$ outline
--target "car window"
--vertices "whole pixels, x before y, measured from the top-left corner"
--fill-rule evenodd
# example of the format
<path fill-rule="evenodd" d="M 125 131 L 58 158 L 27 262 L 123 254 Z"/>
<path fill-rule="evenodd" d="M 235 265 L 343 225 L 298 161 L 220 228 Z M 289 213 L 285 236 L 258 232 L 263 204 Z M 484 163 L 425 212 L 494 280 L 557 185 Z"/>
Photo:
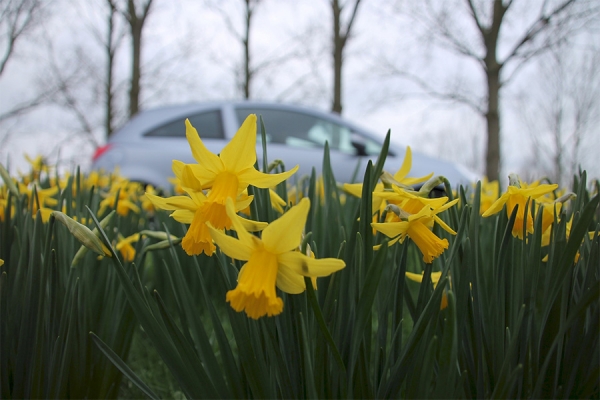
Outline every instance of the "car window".
<path fill-rule="evenodd" d="M 263 118 L 265 125 L 266 137 L 268 142 L 284 144 L 293 147 L 312 148 L 322 148 L 327 141 L 331 149 L 350 154 L 356 154 L 356 147 L 351 143 L 356 140 L 365 146 L 367 155 L 377 155 L 382 148 L 377 142 L 359 135 L 347 127 L 315 116 L 293 111 L 268 109 L 260 108 L 240 107 L 235 110 L 240 124 L 249 114 L 254 113 L 258 116 Z"/>
<path fill-rule="evenodd" d="M 217 110 L 199 113 L 188 117 L 191 123 L 197 130 L 202 139 L 209 138 L 224 138 L 224 134 L 222 125 L 221 112 Z M 185 138 L 185 118 L 179 118 L 152 130 L 146 133 L 145 136 L 160 137 L 180 137 Z"/>

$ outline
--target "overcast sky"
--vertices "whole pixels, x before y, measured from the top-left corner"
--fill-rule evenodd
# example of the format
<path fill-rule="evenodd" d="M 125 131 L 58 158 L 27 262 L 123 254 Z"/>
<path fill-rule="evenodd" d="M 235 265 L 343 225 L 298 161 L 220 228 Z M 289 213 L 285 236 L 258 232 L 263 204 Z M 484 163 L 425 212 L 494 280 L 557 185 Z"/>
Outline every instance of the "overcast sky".
<path fill-rule="evenodd" d="M 438 101 L 422 96 L 399 99 L 399 95 L 410 90 L 410 85 L 399 80 L 382 77 L 379 61 L 384 57 L 390 60 L 419 60 L 421 68 L 444 71 L 440 79 L 457 76 L 465 71 L 473 73 L 462 74 L 464 87 L 473 87 L 472 83 L 482 82 L 482 76 L 473 66 L 441 52 L 424 54 L 424 46 L 400 28 L 403 18 L 390 16 L 388 2 L 364 0 L 360 10 L 353 35 L 347 49 L 344 76 L 343 116 L 383 136 L 391 128 L 392 140 L 423 152 L 459 162 L 482 172 L 485 128 L 484 121 L 467 107 Z M 161 67 L 158 74 L 142 93 L 144 107 L 175 103 L 239 97 L 235 84 L 234 68 L 241 58 L 241 49 L 225 26 L 220 15 L 207 10 L 203 1 L 185 0 L 175 2 L 155 0 L 155 6 L 145 31 L 146 39 L 143 55 L 147 71 Z M 329 54 L 330 20 L 327 0 L 296 1 L 288 0 L 265 0 L 257 9 L 252 34 L 254 60 L 259 63 L 295 48 L 305 56 L 257 75 L 253 88 L 255 98 L 308 104 L 323 110 L 329 110 L 331 79 Z M 72 63 L 75 45 L 79 45 L 102 64 L 102 55 L 90 32 L 90 27 L 102 27 L 101 0 L 58 0 L 58 7 L 28 41 L 22 43 L 7 70 L 0 78 L 0 111 L 32 95 L 47 75 L 43 64 L 52 57 L 67 70 Z M 86 141 L 67 139 L 77 124 L 73 117 L 56 106 L 51 106 L 0 125 L 0 141 L 8 132 L 9 136 L 0 149 L 0 162 L 6 163 L 9 155 L 12 165 L 24 165 L 20 157 L 22 153 L 56 156 L 56 149 L 61 148 L 61 157 L 87 167 L 94 147 Z M 503 92 L 504 106 L 502 115 L 503 141 L 503 173 L 526 171 L 531 146 L 518 115 L 520 110 L 511 99 L 534 88 L 535 69 L 528 68 Z M 119 56 L 118 78 L 124 78 L 128 70 L 128 51 L 126 42 Z M 241 24 L 240 0 L 222 1 L 230 9 L 229 15 Z M 597 158 L 590 158 L 584 167 L 596 176 L 600 176 Z M 101 109 L 90 108 L 90 113 L 102 116 Z M 53 44 L 52 51 L 47 48 L 47 37 Z M 302 84 L 294 84 L 296 78 L 303 76 Z M 98 129 L 96 141 L 104 141 Z M 126 103 L 122 97 L 120 105 L 125 109 Z M 592 138 L 588 144 L 599 146 Z"/>

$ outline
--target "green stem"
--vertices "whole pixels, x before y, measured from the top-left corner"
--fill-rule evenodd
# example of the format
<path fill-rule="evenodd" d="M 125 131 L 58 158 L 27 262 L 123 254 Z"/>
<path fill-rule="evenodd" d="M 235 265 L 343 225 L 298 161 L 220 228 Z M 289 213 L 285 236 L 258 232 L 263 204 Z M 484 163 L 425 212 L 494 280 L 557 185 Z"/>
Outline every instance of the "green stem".
<path fill-rule="evenodd" d="M 312 308 L 321 331 L 323 334 L 329 346 L 338 365 L 342 372 L 343 381 L 341 386 L 343 391 L 345 391 L 347 385 L 346 368 L 341 356 L 331 335 L 327 326 L 313 288 L 311 278 L 305 277 L 306 290 L 309 301 Z M 345 393 L 343 393 L 341 397 L 345 397 Z"/>

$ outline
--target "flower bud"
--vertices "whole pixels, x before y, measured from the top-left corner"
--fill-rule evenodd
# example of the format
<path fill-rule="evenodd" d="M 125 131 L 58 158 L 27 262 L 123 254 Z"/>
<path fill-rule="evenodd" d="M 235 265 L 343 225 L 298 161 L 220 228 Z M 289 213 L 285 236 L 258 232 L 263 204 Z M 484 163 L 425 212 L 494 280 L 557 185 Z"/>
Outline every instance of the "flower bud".
<path fill-rule="evenodd" d="M 2 179 L 11 193 L 17 197 L 19 193 L 17 187 L 7 171 L 1 163 L 0 165 L 0 175 Z"/>
<path fill-rule="evenodd" d="M 50 215 L 65 225 L 71 233 L 74 236 L 87 248 L 101 255 L 111 256 L 111 252 L 109 250 L 93 232 L 86 226 L 77 222 L 60 211 L 53 211 Z"/>

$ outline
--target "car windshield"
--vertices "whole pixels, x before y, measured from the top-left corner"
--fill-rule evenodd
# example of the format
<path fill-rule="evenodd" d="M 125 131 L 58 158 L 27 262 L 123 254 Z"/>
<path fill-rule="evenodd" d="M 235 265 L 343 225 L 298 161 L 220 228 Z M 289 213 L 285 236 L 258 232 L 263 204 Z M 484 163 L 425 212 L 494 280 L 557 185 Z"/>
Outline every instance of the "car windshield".
<path fill-rule="evenodd" d="M 261 108 L 239 107 L 236 111 L 236 115 L 240 124 L 248 115 L 253 113 L 264 119 L 267 142 L 283 144 L 294 147 L 312 148 L 324 148 L 325 142 L 329 143 L 330 149 L 353 155 L 357 153 L 357 144 L 361 147 L 361 151 L 369 155 L 378 155 L 381 149 L 380 144 L 353 131 L 348 127 L 311 115 L 292 111 Z"/>

